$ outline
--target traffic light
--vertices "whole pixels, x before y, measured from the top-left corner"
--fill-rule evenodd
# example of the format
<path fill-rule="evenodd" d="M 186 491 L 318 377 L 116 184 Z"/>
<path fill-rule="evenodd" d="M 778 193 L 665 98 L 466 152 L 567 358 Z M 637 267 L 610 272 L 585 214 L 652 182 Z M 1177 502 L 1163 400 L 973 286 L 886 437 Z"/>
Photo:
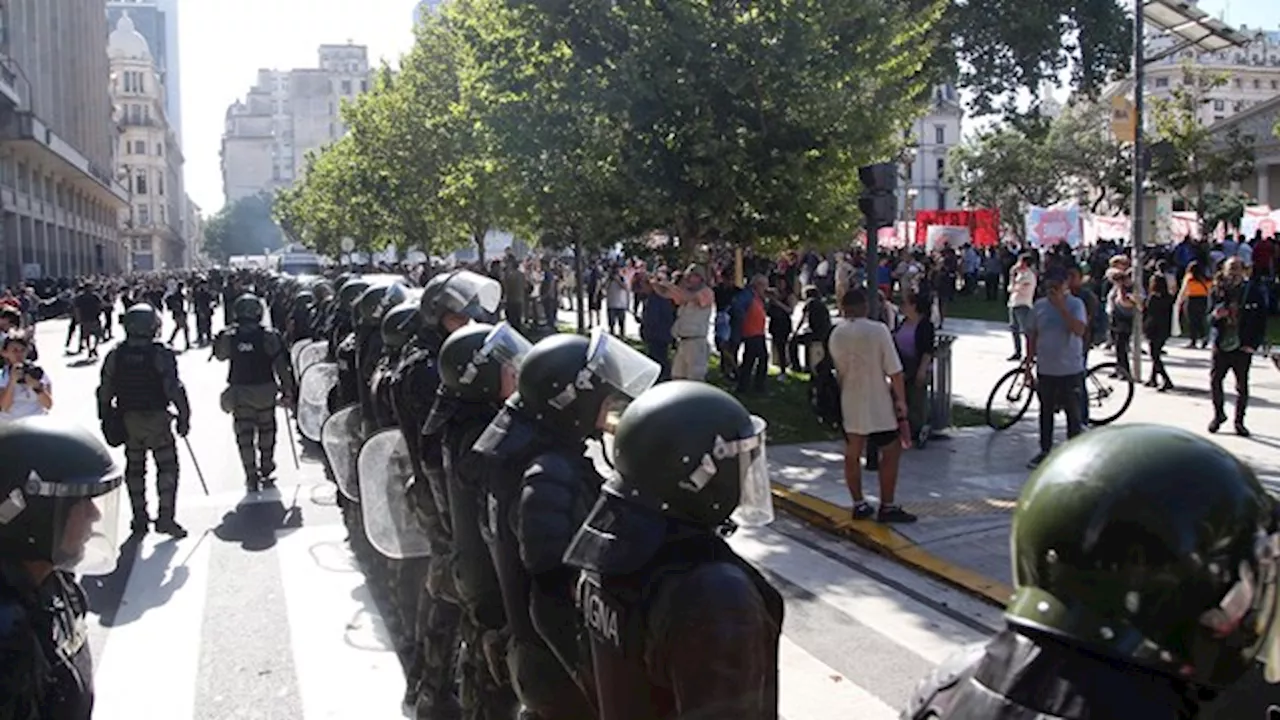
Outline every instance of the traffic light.
<path fill-rule="evenodd" d="M 865 218 L 868 233 L 873 234 L 880 228 L 893 226 L 897 216 L 896 186 L 898 167 L 891 163 L 880 163 L 859 168 L 859 177 L 864 189 L 858 201 L 859 207 Z"/>

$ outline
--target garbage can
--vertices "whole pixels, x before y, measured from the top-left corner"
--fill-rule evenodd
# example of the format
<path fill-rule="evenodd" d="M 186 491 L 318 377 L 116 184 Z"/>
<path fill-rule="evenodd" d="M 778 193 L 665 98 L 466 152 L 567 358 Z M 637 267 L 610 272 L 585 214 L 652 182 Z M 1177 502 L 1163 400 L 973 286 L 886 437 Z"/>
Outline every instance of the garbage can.
<path fill-rule="evenodd" d="M 930 425 L 935 434 L 952 426 L 952 345 L 957 338 L 955 335 L 940 333 L 936 337 L 937 347 L 933 366 L 930 416 Z"/>

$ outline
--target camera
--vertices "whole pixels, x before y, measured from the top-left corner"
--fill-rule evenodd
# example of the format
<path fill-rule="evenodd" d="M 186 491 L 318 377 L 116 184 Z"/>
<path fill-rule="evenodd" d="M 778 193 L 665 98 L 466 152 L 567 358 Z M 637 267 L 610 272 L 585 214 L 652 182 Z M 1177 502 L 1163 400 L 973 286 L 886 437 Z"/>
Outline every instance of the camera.
<path fill-rule="evenodd" d="M 44 373 L 43 369 L 29 362 L 26 362 L 20 367 L 20 371 L 23 377 L 29 377 L 38 381 L 44 380 Z"/>

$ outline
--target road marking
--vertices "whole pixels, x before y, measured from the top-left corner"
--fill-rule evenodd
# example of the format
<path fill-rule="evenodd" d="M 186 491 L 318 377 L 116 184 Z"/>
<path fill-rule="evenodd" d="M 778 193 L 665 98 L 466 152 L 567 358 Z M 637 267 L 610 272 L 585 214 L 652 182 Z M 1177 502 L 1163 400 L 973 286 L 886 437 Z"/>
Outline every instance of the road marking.
<path fill-rule="evenodd" d="M 296 670 L 306 720 L 365 718 L 403 718 L 400 705 L 405 689 L 402 669 L 392 649 L 381 619 L 344 542 L 345 529 L 342 525 L 312 526 L 279 535 L 278 548 Z"/>
<path fill-rule="evenodd" d="M 776 533 L 736 534 L 731 543 L 745 558 L 812 593 L 823 602 L 872 629 L 903 648 L 934 664 L 939 664 L 951 656 L 957 646 L 981 640 L 985 636 L 959 625 L 928 606 L 900 597 L 873 579 L 859 574 Z"/>
<path fill-rule="evenodd" d="M 858 718 L 862 720 L 895 720 L 899 714 L 884 702 L 817 659 L 783 634 L 779 643 L 780 684 L 779 689 L 779 716 L 787 718 Z"/>
<path fill-rule="evenodd" d="M 202 625 L 207 592 L 211 539 L 199 534 L 177 541 L 151 534 L 142 541 L 95 672 L 96 699 L 94 717 L 98 720 L 149 718 L 193 718 L 196 684 L 200 660 Z"/>

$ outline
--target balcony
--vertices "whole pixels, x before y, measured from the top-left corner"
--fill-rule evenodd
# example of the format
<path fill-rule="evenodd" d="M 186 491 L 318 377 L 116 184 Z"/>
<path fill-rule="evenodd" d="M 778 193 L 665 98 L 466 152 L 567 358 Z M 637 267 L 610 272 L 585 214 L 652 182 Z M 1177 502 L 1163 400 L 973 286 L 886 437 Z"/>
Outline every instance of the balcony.
<path fill-rule="evenodd" d="M 22 99 L 17 89 L 17 83 L 20 77 L 11 66 L 12 60 L 4 55 L 0 53 L 0 95 L 9 101 L 15 107 L 22 105 Z"/>
<path fill-rule="evenodd" d="M 56 134 L 31 112 L 14 112 L 0 115 L 0 140 L 31 144 L 61 162 L 73 179 L 80 178 L 89 186 L 112 196 L 121 205 L 128 203 L 128 192 L 113 178 L 111 173 L 93 163 L 71 144 Z"/>
<path fill-rule="evenodd" d="M 150 117 L 131 117 L 125 114 L 116 123 L 122 127 L 149 127 L 158 128 L 163 126 L 158 119 Z"/>

